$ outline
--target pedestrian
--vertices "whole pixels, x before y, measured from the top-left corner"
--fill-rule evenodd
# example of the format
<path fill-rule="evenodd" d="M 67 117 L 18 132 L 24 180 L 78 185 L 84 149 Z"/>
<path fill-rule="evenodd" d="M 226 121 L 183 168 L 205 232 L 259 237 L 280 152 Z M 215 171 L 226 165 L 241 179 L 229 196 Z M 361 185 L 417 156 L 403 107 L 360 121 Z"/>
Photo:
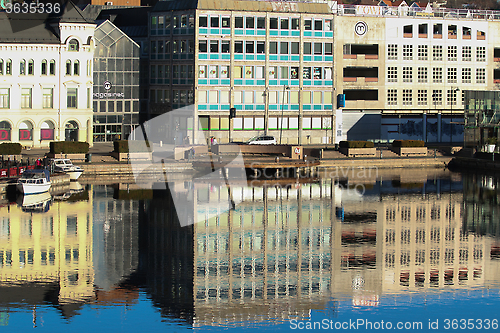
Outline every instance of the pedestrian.
<path fill-rule="evenodd" d="M 41 168 L 41 160 L 39 157 L 36 161 L 36 168 L 39 169 Z"/>
<path fill-rule="evenodd" d="M 214 136 L 213 138 L 213 143 L 211 144 L 216 145 L 218 144 L 218 143 L 216 138 Z"/>

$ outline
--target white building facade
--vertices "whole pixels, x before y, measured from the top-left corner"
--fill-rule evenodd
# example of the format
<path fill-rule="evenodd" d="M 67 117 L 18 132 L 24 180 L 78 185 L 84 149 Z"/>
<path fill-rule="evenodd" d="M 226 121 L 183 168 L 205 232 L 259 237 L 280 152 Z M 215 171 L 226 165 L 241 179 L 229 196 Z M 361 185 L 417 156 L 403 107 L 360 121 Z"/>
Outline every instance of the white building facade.
<path fill-rule="evenodd" d="M 25 29 L 17 29 L 9 24 L 8 14 L 0 12 L 0 24 L 6 33 L 0 36 L 0 142 L 18 142 L 27 147 L 47 147 L 51 141 L 84 141 L 92 145 L 92 76 L 94 43 L 93 39 L 95 24 L 84 18 L 79 9 L 69 2 L 62 16 L 55 18 L 47 16 L 43 18 L 26 15 Z"/>

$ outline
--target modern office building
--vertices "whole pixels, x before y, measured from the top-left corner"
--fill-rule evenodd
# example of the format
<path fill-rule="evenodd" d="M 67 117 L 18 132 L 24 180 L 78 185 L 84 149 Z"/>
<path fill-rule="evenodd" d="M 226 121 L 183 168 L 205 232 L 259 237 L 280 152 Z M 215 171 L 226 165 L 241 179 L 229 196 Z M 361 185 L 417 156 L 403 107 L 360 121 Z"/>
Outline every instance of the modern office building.
<path fill-rule="evenodd" d="M 0 107 L 2 111 L 0 117 L 0 142 L 18 142 L 27 147 L 47 147 L 50 141 L 85 141 L 92 145 L 92 74 L 95 24 L 84 17 L 79 9 L 70 2 L 62 10 L 59 16 L 35 14 L 25 14 L 14 20 L 5 12 L 0 12 L 0 29 L 2 33 L 0 37 Z"/>
<path fill-rule="evenodd" d="M 216 3 L 205 1 L 160 1 L 150 14 L 149 30 L 150 46 L 150 107 L 153 116 L 193 103 L 202 129 L 222 142 L 245 140 L 257 134 L 269 133 L 283 143 L 326 143 L 348 138 L 381 141 L 400 139 L 421 139 L 432 142 L 461 142 L 463 138 L 463 90 L 493 90 L 500 79 L 500 70 L 496 69 L 500 51 L 495 45 L 499 37 L 499 12 L 478 11 L 412 6 L 402 2 L 392 6 L 382 2 L 377 6 L 343 5 L 332 2 L 317 3 L 256 1 L 235 1 Z M 186 120 L 164 126 L 166 134 L 174 127 L 189 129 L 193 126 Z M 229 120 L 229 108 L 236 108 L 236 118 Z M 337 104 L 338 95 L 345 96 L 345 103 Z"/>
<path fill-rule="evenodd" d="M 97 27 L 95 32 L 96 48 L 94 52 L 95 65 L 94 70 L 94 86 L 93 97 L 94 141 L 99 142 L 112 141 L 122 139 L 127 139 L 133 128 L 139 124 L 139 58 L 140 46 L 107 19 Z"/>

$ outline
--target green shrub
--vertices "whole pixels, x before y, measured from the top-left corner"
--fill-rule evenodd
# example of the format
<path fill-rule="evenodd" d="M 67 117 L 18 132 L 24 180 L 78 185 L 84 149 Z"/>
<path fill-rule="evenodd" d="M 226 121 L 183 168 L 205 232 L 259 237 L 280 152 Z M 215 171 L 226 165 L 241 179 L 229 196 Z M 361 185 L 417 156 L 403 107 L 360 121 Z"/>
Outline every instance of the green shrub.
<path fill-rule="evenodd" d="M 9 143 L 5 142 L 7 143 L 1 143 L 0 146 L 0 155 L 17 155 L 21 154 L 22 149 L 22 145 L 19 143 Z"/>
<path fill-rule="evenodd" d="M 115 141 L 113 142 L 114 146 L 114 152 L 120 153 L 137 152 L 148 152 L 149 150 L 149 142 L 147 141 L 138 141 L 118 140 L 120 141 Z"/>
<path fill-rule="evenodd" d="M 60 141 L 56 142 L 50 142 L 50 153 L 57 154 L 61 153 L 66 154 L 71 154 L 88 153 L 89 149 L 89 145 L 87 142 L 65 141 Z"/>
<path fill-rule="evenodd" d="M 394 140 L 392 144 L 393 147 L 424 147 L 425 145 L 424 141 L 420 140 Z"/>
<path fill-rule="evenodd" d="M 374 143 L 370 141 L 340 141 L 339 146 L 341 148 L 372 148 L 374 147 Z"/>

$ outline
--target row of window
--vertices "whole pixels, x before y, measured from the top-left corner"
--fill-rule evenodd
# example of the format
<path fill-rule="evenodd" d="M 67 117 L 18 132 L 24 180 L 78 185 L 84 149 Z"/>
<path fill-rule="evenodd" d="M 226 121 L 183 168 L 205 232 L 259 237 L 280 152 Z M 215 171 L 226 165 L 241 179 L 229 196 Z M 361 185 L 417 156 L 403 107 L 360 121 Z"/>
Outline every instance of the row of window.
<path fill-rule="evenodd" d="M 443 90 L 421 90 L 403 89 L 399 94 L 397 89 L 389 89 L 387 92 L 387 105 L 398 105 L 398 98 L 400 94 L 402 105 L 407 106 L 417 105 L 418 106 L 442 106 L 444 101 L 444 94 L 446 94 L 446 104 L 450 106 L 457 105 L 457 97 L 459 93 L 454 89 L 450 89 L 443 92 Z M 462 104 L 463 102 L 463 96 L 462 94 Z"/>
<path fill-rule="evenodd" d="M 164 40 L 158 40 L 154 41 L 151 41 L 151 54 L 166 54 L 175 53 L 173 54 L 180 53 L 194 53 L 194 45 L 195 45 L 193 40 L 174 40 L 172 41 L 168 40 L 162 41 Z"/>
<path fill-rule="evenodd" d="M 35 63 L 33 59 L 27 60 L 22 59 L 19 64 L 19 75 L 35 75 Z M 56 75 L 56 63 L 53 59 L 48 61 L 44 59 L 40 64 L 40 75 Z M 80 75 L 80 64 L 79 60 L 72 61 L 68 59 L 66 62 L 66 75 Z M 0 58 L 0 75 L 12 75 L 13 71 L 12 60 L 10 59 L 4 60 Z M 92 66 L 92 61 L 88 59 L 87 64 L 87 76 L 91 76 Z"/>
<path fill-rule="evenodd" d="M 415 68 L 411 67 L 402 67 L 402 79 L 398 80 L 399 74 L 398 67 L 387 67 L 387 82 L 396 82 L 400 81 L 409 83 L 414 82 L 414 76 Z M 416 67 L 416 82 L 421 83 L 428 83 L 430 78 L 428 73 L 431 69 L 427 67 Z M 444 83 L 444 74 L 445 70 L 441 67 L 432 68 L 432 83 Z M 458 68 L 446 68 L 446 83 L 458 83 Z M 472 68 L 461 68 L 461 83 L 473 83 Z M 475 75 L 475 83 L 486 83 L 486 68 L 476 68 Z"/>
<path fill-rule="evenodd" d="M 54 98 L 54 92 L 53 88 L 42 88 L 42 98 L 41 102 L 42 108 L 50 109 L 54 108 L 53 102 Z M 24 109 L 32 109 L 32 88 L 21 88 L 20 101 L 20 107 Z M 0 108 L 6 109 L 10 109 L 10 101 L 11 99 L 10 88 L 0 88 Z M 67 88 L 67 108 L 77 108 L 78 92 L 78 88 Z M 90 103 L 92 96 L 89 88 L 87 88 L 87 108 L 90 108 Z"/>
<path fill-rule="evenodd" d="M 244 117 L 237 117 L 233 119 L 233 125 L 232 129 L 237 130 L 265 130 L 265 121 L 264 117 L 258 117 L 246 116 Z M 208 117 L 200 116 L 200 125 L 202 130 L 229 130 L 230 123 L 228 117 L 220 117 L 214 116 Z M 268 118 L 268 126 L 270 130 L 284 129 L 295 130 L 299 130 L 299 121 L 298 117 L 274 117 L 272 116 Z M 331 117 L 323 117 L 319 116 L 315 117 L 306 116 L 302 118 L 302 129 L 315 129 L 322 130 L 331 129 L 332 120 Z"/>
<path fill-rule="evenodd" d="M 456 39 L 459 31 L 457 25 L 452 24 L 447 24 L 447 29 L 448 39 Z M 441 39 L 443 34 L 443 23 L 434 23 L 433 26 L 433 34 L 432 34 L 434 38 Z M 428 23 L 418 24 L 418 38 L 427 38 L 429 27 Z M 412 38 L 414 29 L 413 25 L 407 25 L 403 27 L 403 38 Z M 462 26 L 462 39 L 471 39 L 472 31 L 472 27 Z M 486 35 L 484 31 L 478 30 L 477 29 L 476 34 L 478 40 L 484 40 Z"/>
<path fill-rule="evenodd" d="M 414 45 L 402 45 L 402 59 L 405 60 L 412 61 L 416 59 L 425 61 L 429 60 L 429 45 L 417 45 L 416 53 L 417 57 L 414 57 Z M 443 45 L 432 45 L 432 61 L 443 61 L 444 48 Z M 454 45 L 449 45 L 447 48 L 447 61 L 458 61 L 458 46 Z M 479 46 L 475 48 L 475 57 L 477 62 L 486 62 L 486 46 Z M 395 44 L 388 44 L 388 60 L 398 60 L 399 45 Z M 461 46 L 461 61 L 472 61 L 472 46 Z"/>
<path fill-rule="evenodd" d="M 282 91 L 271 91 L 267 92 L 261 91 L 232 91 L 233 99 L 234 104 L 259 104 L 264 105 L 266 96 L 268 96 L 268 103 L 277 105 L 286 104 L 299 104 L 299 91 L 285 91 L 284 95 Z M 230 92 L 223 90 L 200 90 L 198 93 L 198 104 L 230 104 Z M 302 104 L 332 104 L 332 91 L 301 91 Z"/>
<path fill-rule="evenodd" d="M 230 66 L 226 65 L 200 65 L 198 68 L 198 78 L 230 78 Z M 269 66 L 267 75 L 269 79 L 299 79 L 299 66 Z M 234 76 L 235 79 L 244 78 L 249 79 L 253 78 L 260 79 L 266 79 L 265 66 L 233 66 Z M 327 80 L 332 80 L 332 67 L 302 67 L 302 79 Z M 178 79 L 193 78 L 194 65 L 172 65 L 172 79 Z M 151 65 L 151 79 L 170 79 L 170 65 Z"/>
<path fill-rule="evenodd" d="M 195 21 L 194 14 L 185 14 L 181 15 L 177 15 L 171 16 L 167 15 L 163 16 L 151 16 L 151 29 L 175 28 L 185 28 L 187 27 L 194 28 L 194 23 Z"/>
<path fill-rule="evenodd" d="M 234 19 L 234 29 L 266 29 L 266 17 L 248 17 L 236 16 Z M 218 28 L 231 28 L 231 18 L 228 16 L 210 15 L 208 16 L 199 16 L 199 27 L 201 28 L 205 27 Z M 300 18 L 280 17 L 271 17 L 268 24 L 270 29 L 277 30 L 277 29 L 284 30 L 300 30 Z M 333 19 L 305 19 L 303 27 L 304 30 L 327 31 L 333 31 Z"/>
<path fill-rule="evenodd" d="M 199 40 L 199 53 L 230 53 L 230 40 Z M 265 41 L 234 41 L 234 53 L 244 54 L 265 54 Z M 269 54 L 300 54 L 300 46 L 299 42 L 274 42 L 272 41 L 267 43 L 269 44 Z M 328 55 L 333 55 L 333 43 L 311 42 L 303 42 L 303 54 Z"/>

